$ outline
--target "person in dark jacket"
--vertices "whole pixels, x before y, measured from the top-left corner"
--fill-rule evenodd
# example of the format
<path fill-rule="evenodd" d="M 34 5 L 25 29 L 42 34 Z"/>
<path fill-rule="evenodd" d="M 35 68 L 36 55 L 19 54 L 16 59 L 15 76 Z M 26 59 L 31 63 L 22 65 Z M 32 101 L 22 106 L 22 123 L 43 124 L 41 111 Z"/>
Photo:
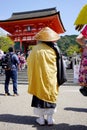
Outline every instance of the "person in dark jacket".
<path fill-rule="evenodd" d="M 12 64 L 11 69 L 9 69 L 5 70 L 5 82 L 4 86 L 5 92 L 5 96 L 9 96 L 10 95 L 9 90 L 9 86 L 10 78 L 12 78 L 13 86 L 13 94 L 14 96 L 18 96 L 17 84 L 19 83 L 17 83 L 18 79 L 17 81 L 18 75 L 18 71 L 19 61 L 18 57 L 13 51 L 13 47 L 9 47 L 8 51 L 10 52 L 8 52 L 11 56 L 11 60 Z"/>

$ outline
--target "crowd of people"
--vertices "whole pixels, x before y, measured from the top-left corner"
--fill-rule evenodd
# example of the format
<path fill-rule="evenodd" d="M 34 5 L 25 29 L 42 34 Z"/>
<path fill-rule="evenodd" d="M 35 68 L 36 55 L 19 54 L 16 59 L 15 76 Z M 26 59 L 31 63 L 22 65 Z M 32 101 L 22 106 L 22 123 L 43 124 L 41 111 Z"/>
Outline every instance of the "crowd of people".
<path fill-rule="evenodd" d="M 25 69 L 27 66 L 27 59 L 25 53 L 22 52 L 22 54 L 20 51 L 16 53 L 18 57 L 20 64 L 19 65 L 19 69 L 20 71 Z M 6 54 L 7 53 L 2 50 L 0 50 L 0 74 L 3 75 L 4 73 L 4 71 L 1 64 L 2 63 L 2 59 Z"/>

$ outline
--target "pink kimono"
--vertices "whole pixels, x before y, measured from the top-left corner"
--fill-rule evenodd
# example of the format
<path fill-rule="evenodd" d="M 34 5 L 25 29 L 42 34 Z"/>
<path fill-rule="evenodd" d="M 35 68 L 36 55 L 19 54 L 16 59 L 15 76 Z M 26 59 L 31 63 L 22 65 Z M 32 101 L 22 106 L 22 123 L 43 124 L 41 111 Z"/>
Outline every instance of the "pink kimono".
<path fill-rule="evenodd" d="M 80 86 L 87 86 L 87 42 L 83 47 L 82 57 L 80 58 L 82 58 L 81 61 L 79 73 L 79 82 Z M 85 38 L 87 38 L 87 24 L 84 29 L 83 29 L 81 33 L 82 33 Z"/>

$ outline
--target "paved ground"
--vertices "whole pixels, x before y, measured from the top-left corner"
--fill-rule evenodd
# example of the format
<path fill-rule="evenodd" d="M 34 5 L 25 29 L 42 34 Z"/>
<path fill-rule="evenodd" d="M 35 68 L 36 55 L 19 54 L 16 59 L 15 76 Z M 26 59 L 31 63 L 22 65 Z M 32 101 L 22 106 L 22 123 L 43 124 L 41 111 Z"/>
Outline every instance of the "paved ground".
<path fill-rule="evenodd" d="M 20 93 L 20 95 L 16 97 L 12 96 L 4 96 L 4 90 L 3 85 L 0 85 L 0 130 L 87 130 L 87 97 L 82 96 L 79 91 L 79 86 L 67 86 L 69 87 L 64 86 L 60 87 L 60 90 L 57 103 L 57 111 L 54 116 L 56 123 L 54 126 L 40 126 L 35 123 L 36 117 L 33 113 L 33 110 L 30 105 L 31 103 L 31 94 L 30 96 L 27 92 L 27 85 L 18 85 L 19 95 Z M 11 94 L 13 93 L 12 90 L 12 85 L 10 85 L 10 90 Z"/>

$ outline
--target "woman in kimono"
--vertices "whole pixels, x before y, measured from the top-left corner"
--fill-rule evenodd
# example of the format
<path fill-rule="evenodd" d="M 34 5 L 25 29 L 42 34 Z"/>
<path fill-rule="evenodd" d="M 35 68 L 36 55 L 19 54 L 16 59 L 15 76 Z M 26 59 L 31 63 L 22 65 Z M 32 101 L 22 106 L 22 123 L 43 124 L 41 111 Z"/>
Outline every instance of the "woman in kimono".
<path fill-rule="evenodd" d="M 85 96 L 87 96 L 87 24 L 83 29 L 79 35 L 76 39 L 76 40 L 81 46 L 83 50 L 82 52 L 81 61 L 79 73 L 79 85 L 83 87 L 80 88 L 80 92 Z"/>
<path fill-rule="evenodd" d="M 46 27 L 41 30 L 41 31 L 36 34 L 35 39 L 38 43 L 33 48 L 30 54 L 27 59 L 28 71 L 28 79 L 29 83 L 28 88 L 28 93 L 33 95 L 32 100 L 31 106 L 34 107 L 34 113 L 40 117 L 36 119 L 36 122 L 40 125 L 44 125 L 45 123 L 45 116 L 47 116 L 47 121 L 48 125 L 53 125 L 54 122 L 53 115 L 56 110 L 56 104 L 58 92 L 57 74 L 57 70 L 56 59 L 57 57 L 55 51 L 49 46 L 45 43 L 49 43 L 50 45 L 50 42 L 54 44 L 57 44 L 53 42 L 55 42 L 60 38 L 57 33 L 50 28 L 48 27 Z"/>
<path fill-rule="evenodd" d="M 79 31 L 81 31 L 79 35 L 80 36 L 77 36 L 76 40 L 81 46 L 83 51 L 82 52 L 81 62 L 79 74 L 79 85 L 83 87 L 80 88 L 80 92 L 85 96 L 87 96 L 87 4 L 83 6 L 75 21 L 74 25 L 76 25 L 75 29 Z"/>

